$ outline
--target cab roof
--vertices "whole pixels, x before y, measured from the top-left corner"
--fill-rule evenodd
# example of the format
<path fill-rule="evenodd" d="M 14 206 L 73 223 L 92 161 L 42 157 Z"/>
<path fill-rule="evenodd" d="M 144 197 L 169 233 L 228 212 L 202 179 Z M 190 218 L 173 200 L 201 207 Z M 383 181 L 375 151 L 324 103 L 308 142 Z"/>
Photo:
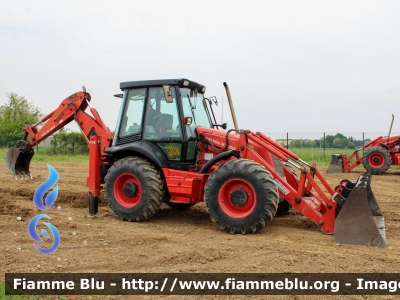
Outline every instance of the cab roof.
<path fill-rule="evenodd" d="M 120 88 L 123 92 L 126 89 L 144 87 L 151 87 L 167 85 L 176 86 L 182 87 L 197 88 L 198 92 L 203 94 L 205 91 L 205 86 L 202 85 L 196 82 L 192 81 L 188 79 L 180 78 L 182 79 L 169 79 L 147 80 L 137 81 L 121 82 L 120 84 Z"/>

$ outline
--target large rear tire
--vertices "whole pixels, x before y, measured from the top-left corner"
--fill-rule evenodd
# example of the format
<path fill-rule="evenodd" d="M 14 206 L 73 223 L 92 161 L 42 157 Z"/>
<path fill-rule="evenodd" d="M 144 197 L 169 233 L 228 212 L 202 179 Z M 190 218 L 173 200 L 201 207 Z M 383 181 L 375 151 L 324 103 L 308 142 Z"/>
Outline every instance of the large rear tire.
<path fill-rule="evenodd" d="M 121 220 L 130 221 L 143 221 L 148 219 L 154 215 L 159 209 L 162 202 L 164 192 L 163 185 L 163 181 L 159 172 L 151 162 L 139 157 L 126 157 L 113 164 L 105 177 L 105 197 L 108 201 L 108 204 L 114 212 Z"/>
<path fill-rule="evenodd" d="M 277 185 L 268 171 L 262 166 L 254 161 L 243 159 L 239 159 L 229 161 L 218 167 L 210 176 L 205 186 L 205 191 L 204 200 L 206 204 L 206 209 L 214 223 L 215 221 L 221 228 L 232 234 L 239 233 L 255 233 L 265 227 L 271 221 L 277 210 L 279 196 Z"/>
<path fill-rule="evenodd" d="M 374 147 L 367 148 L 363 156 L 363 165 L 365 169 L 373 174 L 377 174 L 377 175 L 385 173 L 390 167 L 392 163 L 392 160 L 390 155 L 387 150 L 382 147 L 378 146 L 374 146 Z"/>

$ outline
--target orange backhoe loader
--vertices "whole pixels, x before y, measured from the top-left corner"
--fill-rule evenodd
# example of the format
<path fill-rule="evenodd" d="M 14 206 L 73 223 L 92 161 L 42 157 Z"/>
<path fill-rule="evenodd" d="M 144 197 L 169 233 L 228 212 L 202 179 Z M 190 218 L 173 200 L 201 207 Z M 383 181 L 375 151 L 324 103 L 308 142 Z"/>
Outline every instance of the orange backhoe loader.
<path fill-rule="evenodd" d="M 184 209 L 203 201 L 212 220 L 229 233 L 255 233 L 270 223 L 275 215 L 285 213 L 291 206 L 319 226 L 324 233 L 335 235 L 334 240 L 339 243 L 380 246 L 385 246 L 385 232 L 383 216 L 371 189 L 371 174 L 361 175 L 355 184 L 345 179 L 335 188 L 330 187 L 315 165 L 309 164 L 262 133 L 239 129 L 227 84 L 225 85 L 235 128 L 225 131 L 226 124 L 217 124 L 212 108 L 215 98 L 204 98 L 205 86 L 186 79 L 121 82 L 120 86 L 123 93 L 115 96 L 123 99 L 114 137 L 95 109 L 90 106 L 91 96 L 84 89 L 63 100 L 58 108 L 42 119 L 40 123 L 24 128 L 25 136 L 7 155 L 7 164 L 14 177 L 31 176 L 30 161 L 34 153 L 33 147 L 71 121 L 76 121 L 89 146 L 89 173 L 87 180 L 89 195 L 89 214 L 96 214 L 99 194 L 103 188 L 109 205 L 116 215 L 127 221 L 145 221 L 157 213 L 162 201 L 173 207 Z M 91 115 L 84 112 L 89 106 Z"/>
<path fill-rule="evenodd" d="M 391 165 L 400 165 L 400 136 L 390 136 L 394 118 L 393 114 L 388 136 L 383 137 L 381 136 L 369 142 L 360 148 L 356 150 L 348 157 L 346 155 L 338 154 L 333 154 L 331 158 L 331 162 L 326 172 L 326 173 L 330 174 L 345 173 L 349 172 L 362 163 L 367 172 L 378 175 L 383 174 L 389 169 Z M 365 149 L 365 153 L 361 156 L 360 154 L 361 149 Z"/>

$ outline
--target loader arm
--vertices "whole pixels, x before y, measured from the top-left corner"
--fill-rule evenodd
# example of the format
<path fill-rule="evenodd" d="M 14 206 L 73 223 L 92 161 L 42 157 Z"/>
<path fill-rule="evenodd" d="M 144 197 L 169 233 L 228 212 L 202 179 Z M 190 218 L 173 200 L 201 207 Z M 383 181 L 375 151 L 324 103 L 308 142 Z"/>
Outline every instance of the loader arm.
<path fill-rule="evenodd" d="M 296 209 L 316 224 L 321 227 L 322 231 L 328 234 L 333 234 L 335 218 L 336 202 L 332 201 L 332 197 L 335 193 L 317 169 L 315 165 L 310 165 L 302 160 L 296 155 L 261 133 L 254 133 L 249 130 L 238 130 L 239 134 L 230 134 L 228 139 L 218 133 L 214 130 L 207 130 L 203 129 L 203 136 L 202 141 L 206 141 L 208 145 L 212 144 L 212 146 L 203 148 L 205 152 L 213 151 L 216 155 L 221 144 L 228 148 L 240 151 L 240 157 L 252 160 L 264 166 L 271 174 L 278 186 L 280 195 Z M 278 167 L 274 161 L 273 156 L 277 157 L 279 161 L 285 162 L 291 164 L 296 168 L 300 170 L 300 176 L 296 179 L 294 174 L 284 165 L 281 165 L 285 174 L 281 174 L 277 171 Z M 329 196 L 324 193 L 323 188 L 327 191 Z"/>
<path fill-rule="evenodd" d="M 383 215 L 370 188 L 370 182 L 371 178 L 369 174 L 361 175 L 356 184 L 344 179 L 334 190 L 315 166 L 302 160 L 298 156 L 263 134 L 259 132 L 255 133 L 249 130 L 236 130 L 237 133 L 230 134 L 210 129 L 201 129 L 200 148 L 205 157 L 207 152 L 215 154 L 226 151 L 227 149 L 240 151 L 239 156 L 257 162 L 270 172 L 278 187 L 280 196 L 288 202 L 299 212 L 320 227 L 325 234 L 335 234 L 335 241 L 342 243 L 369 244 L 384 247 L 384 240 Z M 285 163 L 290 165 L 299 170 L 299 176 L 292 173 L 290 169 L 286 167 Z M 280 174 L 276 161 L 280 164 L 284 172 Z M 343 214 L 338 223 L 337 217 Z M 356 222 L 362 218 L 363 222 Z M 353 217 L 358 214 L 357 218 Z"/>

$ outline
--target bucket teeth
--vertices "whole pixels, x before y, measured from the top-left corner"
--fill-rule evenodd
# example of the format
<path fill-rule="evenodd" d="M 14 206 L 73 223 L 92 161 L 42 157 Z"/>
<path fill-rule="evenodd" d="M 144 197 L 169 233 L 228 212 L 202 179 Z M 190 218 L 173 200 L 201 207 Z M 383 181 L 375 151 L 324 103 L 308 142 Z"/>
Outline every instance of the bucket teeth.
<path fill-rule="evenodd" d="M 359 177 L 357 182 L 341 208 L 339 213 L 336 219 L 334 231 L 334 238 L 335 242 L 343 244 L 364 245 L 368 245 L 384 247 L 386 237 L 385 232 L 384 217 L 382 212 L 372 191 L 370 183 L 371 181 L 371 174 L 365 173 Z"/>
<path fill-rule="evenodd" d="M 328 174 L 334 174 L 343 173 L 343 167 L 342 154 L 333 154 L 331 158 L 331 162 L 326 172 Z"/>

